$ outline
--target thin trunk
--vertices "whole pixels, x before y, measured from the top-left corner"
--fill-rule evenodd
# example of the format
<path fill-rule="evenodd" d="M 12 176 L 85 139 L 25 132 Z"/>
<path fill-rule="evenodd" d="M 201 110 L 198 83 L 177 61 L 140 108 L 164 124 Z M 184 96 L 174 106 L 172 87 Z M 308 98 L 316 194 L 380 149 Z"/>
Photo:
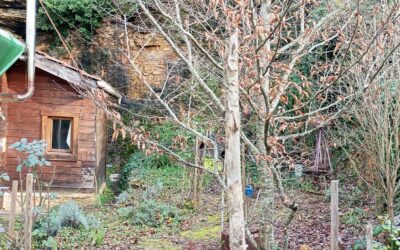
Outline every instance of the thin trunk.
<path fill-rule="evenodd" d="M 259 215 L 261 216 L 260 220 L 261 224 L 260 229 L 259 244 L 259 248 L 263 250 L 270 250 L 274 248 L 274 229 L 272 223 L 274 216 L 274 188 L 273 177 L 266 161 L 260 161 L 259 165 L 262 181 L 260 192 L 260 206 Z"/>
<path fill-rule="evenodd" d="M 261 217 L 260 235 L 259 242 L 259 248 L 263 250 L 271 250 L 274 246 L 274 229 L 272 223 L 274 216 L 274 181 L 270 163 L 264 160 L 260 160 L 259 166 L 261 177 L 261 182 L 260 209 L 259 213 Z M 267 40 L 265 43 L 262 50 L 262 56 L 259 62 L 259 72 L 260 76 L 261 93 L 258 97 L 258 102 L 260 109 L 260 111 L 266 118 L 270 111 L 270 99 L 269 95 L 270 89 L 270 84 L 269 71 L 263 73 L 270 62 L 268 56 L 271 51 L 271 41 Z M 269 120 L 265 118 L 259 120 L 257 128 L 257 146 L 264 155 L 269 155 L 267 142 L 269 134 Z M 267 39 L 267 35 L 271 30 L 271 16 L 269 9 L 271 2 L 270 0 L 264 0 L 261 2 L 260 17 L 263 21 L 265 32 L 265 34 L 261 35 L 261 41 Z"/>
<path fill-rule="evenodd" d="M 192 198 L 193 203 L 193 207 L 196 211 L 198 208 L 198 171 L 199 171 L 196 167 L 194 170 L 192 182 L 192 188 L 193 194 Z M 199 140 L 200 139 L 196 138 L 195 147 L 195 164 L 198 165 L 199 153 Z"/>
<path fill-rule="evenodd" d="M 387 200 L 387 209 L 389 217 L 392 222 L 394 222 L 394 216 L 395 218 L 394 211 L 394 197 L 393 190 L 390 186 L 388 189 Z"/>
<path fill-rule="evenodd" d="M 225 130 L 226 136 L 226 148 L 225 163 L 227 174 L 227 192 L 229 215 L 229 236 L 230 248 L 231 250 L 246 249 L 244 224 L 243 200 L 241 175 L 240 146 L 240 121 L 239 98 L 239 60 L 238 51 L 239 47 L 238 36 L 238 28 L 231 35 L 229 45 L 226 51 L 227 55 L 225 69 L 226 83 L 226 113 L 225 111 L 226 126 Z"/>

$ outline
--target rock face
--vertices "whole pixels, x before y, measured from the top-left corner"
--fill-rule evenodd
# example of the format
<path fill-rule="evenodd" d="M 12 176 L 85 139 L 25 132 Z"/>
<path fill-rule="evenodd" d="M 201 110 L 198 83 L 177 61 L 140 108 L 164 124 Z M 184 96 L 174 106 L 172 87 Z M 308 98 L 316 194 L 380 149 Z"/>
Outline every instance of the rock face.
<path fill-rule="evenodd" d="M 0 27 L 4 29 L 8 30 L 17 35 L 21 37 L 25 35 L 25 28 L 26 6 L 26 0 L 0 0 Z"/>
<path fill-rule="evenodd" d="M 81 66 L 90 73 L 97 75 L 107 81 L 115 87 L 132 99 L 141 98 L 149 93 L 148 89 L 138 77 L 124 52 L 129 46 L 130 57 L 135 59 L 135 63 L 139 67 L 148 83 L 156 90 L 160 92 L 163 88 L 168 74 L 177 74 L 177 71 L 182 70 L 181 65 L 177 65 L 178 58 L 172 49 L 164 39 L 159 34 L 148 32 L 136 32 L 130 28 L 128 31 L 128 45 L 127 47 L 125 36 L 125 28 L 123 24 L 105 20 L 102 25 L 97 31 L 97 33 L 88 44 L 84 42 L 77 32 L 72 32 L 68 37 L 64 37 L 67 43 L 73 45 L 72 54 L 81 61 Z M 10 31 L 23 41 L 25 34 L 26 0 L 0 0 L 0 28 Z M 36 42 L 37 50 L 49 53 L 50 55 L 66 62 L 72 61 L 68 54 L 64 51 L 64 55 L 54 50 L 50 51 L 50 47 L 54 45 L 54 37 L 47 33 L 38 31 Z"/>
<path fill-rule="evenodd" d="M 147 82 L 157 91 L 161 91 L 167 79 L 168 72 L 173 71 L 173 68 L 177 66 L 178 57 L 166 41 L 159 35 L 155 33 L 141 33 L 132 31 L 128 31 L 128 43 L 130 58 L 133 58 L 135 63 L 140 69 Z M 123 91 L 128 97 L 133 99 L 142 97 L 149 92 L 146 86 L 139 78 L 132 66 L 125 53 L 127 46 L 125 33 L 123 25 L 117 23 L 105 22 L 101 28 L 97 32 L 92 46 L 91 51 L 98 54 L 98 50 L 102 49 L 103 53 L 106 51 L 113 56 L 116 64 L 110 67 L 115 69 L 111 73 L 109 64 L 103 65 L 96 71 L 100 72 L 104 72 L 106 79 L 117 75 L 121 79 L 108 79 L 112 82 L 124 82 L 125 89 Z"/>

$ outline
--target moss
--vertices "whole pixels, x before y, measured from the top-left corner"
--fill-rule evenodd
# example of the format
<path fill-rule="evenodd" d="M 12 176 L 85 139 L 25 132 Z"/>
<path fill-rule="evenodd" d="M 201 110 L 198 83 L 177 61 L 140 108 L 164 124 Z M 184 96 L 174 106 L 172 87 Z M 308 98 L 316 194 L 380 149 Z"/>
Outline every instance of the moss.
<path fill-rule="evenodd" d="M 216 214 L 208 216 L 207 217 L 207 223 L 214 225 L 216 225 L 220 224 L 221 216 L 220 214 Z"/>
<path fill-rule="evenodd" d="M 181 233 L 181 236 L 187 239 L 195 241 L 205 240 L 212 239 L 219 239 L 220 237 L 221 226 L 211 226 L 209 227 L 203 227 L 198 229 L 190 230 L 186 231 Z"/>
<path fill-rule="evenodd" d="M 167 240 L 157 239 L 145 239 L 140 245 L 140 247 L 146 250 L 177 250 L 182 249 Z"/>

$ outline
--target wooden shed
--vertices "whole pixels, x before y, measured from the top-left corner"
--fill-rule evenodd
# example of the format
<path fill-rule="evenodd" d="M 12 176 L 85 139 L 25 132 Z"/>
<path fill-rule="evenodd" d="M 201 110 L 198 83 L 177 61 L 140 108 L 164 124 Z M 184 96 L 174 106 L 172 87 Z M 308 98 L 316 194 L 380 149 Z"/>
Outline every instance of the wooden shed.
<path fill-rule="evenodd" d="M 35 90 L 33 96 L 28 101 L 0 103 L 0 167 L 3 172 L 7 172 L 13 180 L 19 178 L 19 173 L 15 171 L 18 163 L 18 152 L 9 148 L 11 144 L 25 137 L 30 141 L 36 139 L 44 139 L 47 143 L 46 159 L 51 160 L 52 166 L 45 168 L 45 178 L 54 180 L 52 187 L 61 188 L 86 189 L 94 189 L 105 180 L 106 170 L 107 128 L 107 120 L 104 111 L 87 98 L 85 92 L 100 93 L 109 98 L 120 98 L 120 96 L 111 86 L 100 79 L 70 66 L 43 53 L 36 52 L 35 61 Z M 26 88 L 26 62 L 20 59 L 6 73 L 1 76 L 0 87 L 0 93 L 23 93 Z M 53 179 L 53 169 L 55 169 L 55 174 Z"/>

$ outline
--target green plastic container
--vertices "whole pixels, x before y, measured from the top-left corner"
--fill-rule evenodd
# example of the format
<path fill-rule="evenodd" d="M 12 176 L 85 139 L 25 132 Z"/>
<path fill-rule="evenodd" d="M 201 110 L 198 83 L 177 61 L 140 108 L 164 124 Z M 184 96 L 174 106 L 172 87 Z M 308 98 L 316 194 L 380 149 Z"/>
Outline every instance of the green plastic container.
<path fill-rule="evenodd" d="M 0 30 L 0 76 L 10 68 L 22 54 L 25 50 L 25 45 L 14 37 L 8 32 L 1 29 Z"/>

